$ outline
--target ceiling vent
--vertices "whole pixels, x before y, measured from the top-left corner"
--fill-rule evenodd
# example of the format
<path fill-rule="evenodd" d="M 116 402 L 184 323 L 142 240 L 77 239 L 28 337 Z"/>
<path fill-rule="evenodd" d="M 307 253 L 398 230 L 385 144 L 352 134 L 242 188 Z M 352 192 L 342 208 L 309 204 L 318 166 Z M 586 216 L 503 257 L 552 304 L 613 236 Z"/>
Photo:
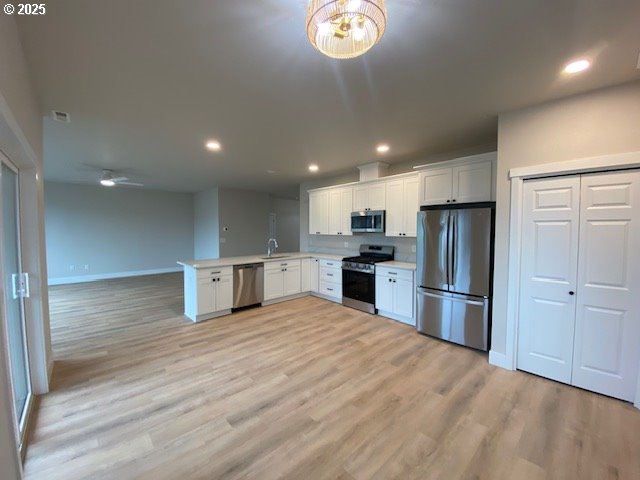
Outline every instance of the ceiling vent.
<path fill-rule="evenodd" d="M 52 116 L 55 121 L 70 123 L 70 116 L 68 113 L 60 111 L 53 110 L 52 112 Z"/>

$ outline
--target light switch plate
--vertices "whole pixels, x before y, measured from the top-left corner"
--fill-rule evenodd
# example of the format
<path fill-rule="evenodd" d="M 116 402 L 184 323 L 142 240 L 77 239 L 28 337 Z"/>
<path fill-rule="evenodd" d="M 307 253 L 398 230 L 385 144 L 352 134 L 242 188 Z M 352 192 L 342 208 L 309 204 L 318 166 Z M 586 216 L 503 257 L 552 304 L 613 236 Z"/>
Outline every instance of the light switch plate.
<path fill-rule="evenodd" d="M 222 244 L 226 243 L 226 239 L 225 237 L 221 237 L 220 239 L 220 243 Z"/>
<path fill-rule="evenodd" d="M 345 241 L 344 243 L 344 247 L 347 248 L 349 247 L 349 242 Z"/>

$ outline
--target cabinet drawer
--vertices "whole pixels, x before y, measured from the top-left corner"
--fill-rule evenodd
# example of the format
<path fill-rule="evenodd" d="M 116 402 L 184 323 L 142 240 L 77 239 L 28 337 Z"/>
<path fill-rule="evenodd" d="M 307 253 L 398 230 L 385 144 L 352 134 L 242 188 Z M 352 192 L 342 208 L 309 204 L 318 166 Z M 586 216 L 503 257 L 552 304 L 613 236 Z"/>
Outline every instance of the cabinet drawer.
<path fill-rule="evenodd" d="M 340 269 L 342 264 L 341 265 L 341 261 L 337 260 L 320 259 L 320 266 L 323 267 L 335 268 Z"/>
<path fill-rule="evenodd" d="M 379 276 L 389 277 L 396 278 L 409 281 L 413 281 L 413 271 L 411 270 L 398 269 L 387 267 L 383 267 L 377 264 L 376 269 L 376 275 Z"/>
<path fill-rule="evenodd" d="M 220 267 L 222 268 L 217 268 L 197 269 L 197 275 L 198 279 L 207 278 L 214 276 L 219 277 L 217 276 L 233 275 L 233 267 Z"/>
<path fill-rule="evenodd" d="M 332 297 L 338 298 L 342 298 L 342 286 L 339 284 L 323 280 L 321 280 L 320 283 L 319 293 Z"/>
<path fill-rule="evenodd" d="M 283 260 L 281 261 L 274 261 L 265 263 L 264 266 L 265 271 L 280 270 L 287 268 L 297 267 L 300 268 L 301 266 L 301 260 Z"/>
<path fill-rule="evenodd" d="M 335 283 L 341 286 L 342 282 L 342 273 L 341 269 L 332 268 L 324 267 L 320 267 L 320 281 Z"/>

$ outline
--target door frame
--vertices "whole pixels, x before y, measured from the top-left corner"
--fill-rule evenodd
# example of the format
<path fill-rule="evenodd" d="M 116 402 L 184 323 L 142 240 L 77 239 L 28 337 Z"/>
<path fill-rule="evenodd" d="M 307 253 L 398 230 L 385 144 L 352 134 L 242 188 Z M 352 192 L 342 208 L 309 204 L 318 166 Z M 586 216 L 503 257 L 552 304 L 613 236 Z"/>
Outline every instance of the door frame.
<path fill-rule="evenodd" d="M 34 401 L 34 394 L 30 350 L 26 305 L 25 299 L 21 297 L 21 306 L 20 310 L 22 327 L 24 334 L 22 339 L 27 378 L 28 392 L 23 412 L 19 418 L 13 401 L 11 407 L 13 414 L 13 420 L 20 454 L 24 457 L 25 449 L 25 440 L 28 428 L 30 416 Z M 18 209 L 16 213 L 17 229 L 17 245 L 19 261 L 19 269 L 20 273 L 24 272 L 22 256 L 22 236 L 21 189 L 20 172 L 17 166 L 6 156 L 0 152 L 0 168 L 4 163 L 16 176 L 16 204 Z M 9 381 L 13 389 L 14 375 L 10 368 L 9 343 L 5 330 L 4 325 L 0 325 L 0 333 L 4 347 L 6 365 L 7 365 Z M 8 321 L 6 314 L 7 312 L 4 299 L 0 294 L 0 308 L 2 312 L 2 318 Z M 4 277 L 4 265 L 2 261 L 2 253 L 0 249 L 0 276 Z M 0 212 L 2 208 L 2 199 L 0 195 Z"/>
<path fill-rule="evenodd" d="M 509 370 L 516 370 L 517 364 L 517 350 L 520 292 L 521 260 L 522 243 L 524 190 L 524 181 L 529 179 L 604 172 L 640 168 L 640 151 L 584 158 L 567 161 L 517 168 L 509 170 L 510 190 L 510 214 L 508 263 L 506 338 L 506 351 L 504 356 L 499 353 L 490 352 L 490 363 Z M 634 406 L 640 409 L 640 374 L 638 378 Z"/>

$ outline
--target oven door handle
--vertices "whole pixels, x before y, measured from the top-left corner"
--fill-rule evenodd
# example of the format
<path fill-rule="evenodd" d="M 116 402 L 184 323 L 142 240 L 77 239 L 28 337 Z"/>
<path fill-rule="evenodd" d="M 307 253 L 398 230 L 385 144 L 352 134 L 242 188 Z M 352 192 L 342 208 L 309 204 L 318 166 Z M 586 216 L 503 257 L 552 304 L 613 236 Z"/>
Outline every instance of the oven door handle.
<path fill-rule="evenodd" d="M 374 272 L 359 270 L 361 269 L 356 269 L 342 266 L 342 270 L 347 271 L 355 272 L 358 273 L 362 273 L 370 275 L 373 275 L 374 273 Z"/>

